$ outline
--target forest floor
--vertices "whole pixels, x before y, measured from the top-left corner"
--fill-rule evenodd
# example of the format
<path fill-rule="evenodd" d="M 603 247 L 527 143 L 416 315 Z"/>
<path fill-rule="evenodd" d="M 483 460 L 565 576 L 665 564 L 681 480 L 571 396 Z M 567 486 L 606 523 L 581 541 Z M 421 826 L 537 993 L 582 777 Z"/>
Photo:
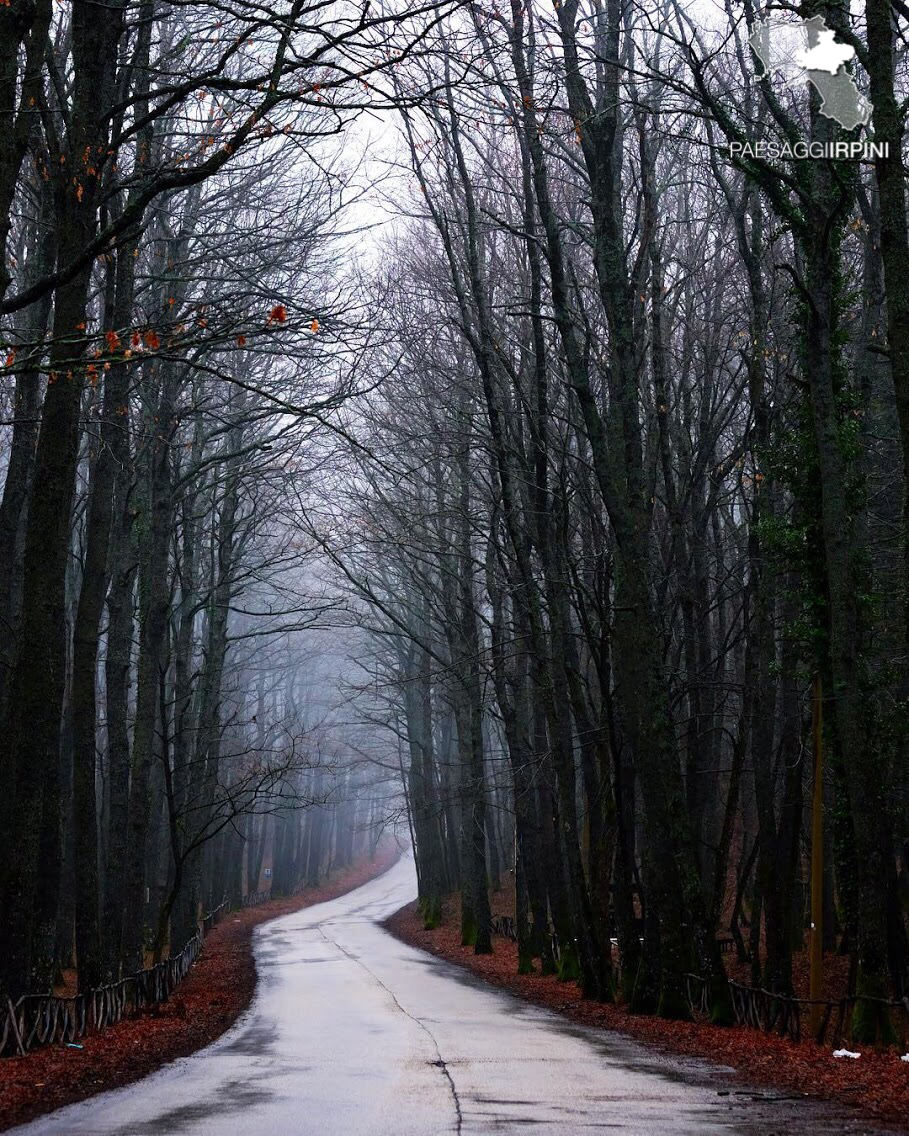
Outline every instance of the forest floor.
<path fill-rule="evenodd" d="M 698 1056 L 734 1068 L 742 1080 L 836 1102 L 866 1116 L 909 1129 L 909 1062 L 901 1062 L 899 1051 L 877 1052 L 863 1047 L 860 1059 L 833 1058 L 832 1049 L 807 1041 L 795 1042 L 746 1027 L 721 1028 L 704 1022 L 678 1022 L 631 1014 L 622 1007 L 582 999 L 577 983 L 561 981 L 554 976 L 517 974 L 517 944 L 497 936 L 493 939 L 493 955 L 475 955 L 472 948 L 461 946 L 456 898 L 449 899 L 444 906 L 444 921 L 438 929 L 426 932 L 415 904 L 408 904 L 385 922 L 385 927 L 400 940 L 468 969 L 477 976 L 524 999 L 556 1011 L 582 1024 L 622 1033 L 660 1052 Z M 502 905 L 493 903 L 494 913 Z"/>
<path fill-rule="evenodd" d="M 213 1042 L 230 1027 L 250 1003 L 257 982 L 252 946 L 253 929 L 261 923 L 343 895 L 385 872 L 397 859 L 400 852 L 393 842 L 379 848 L 373 861 L 363 857 L 348 868 L 335 872 L 318 888 L 309 888 L 294 895 L 230 913 L 206 936 L 200 956 L 169 1001 L 79 1041 L 80 1049 L 57 1044 L 34 1050 L 25 1056 L 0 1058 L 0 1132 L 63 1106 L 140 1079 L 170 1061 L 184 1057 Z"/>

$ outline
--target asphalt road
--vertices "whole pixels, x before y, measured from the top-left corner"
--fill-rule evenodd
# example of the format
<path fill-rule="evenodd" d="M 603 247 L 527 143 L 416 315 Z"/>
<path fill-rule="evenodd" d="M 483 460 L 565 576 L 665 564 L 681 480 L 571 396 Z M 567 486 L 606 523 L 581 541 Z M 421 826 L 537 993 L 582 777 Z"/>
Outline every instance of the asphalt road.
<path fill-rule="evenodd" d="M 854 1134 L 880 1131 L 806 1100 L 762 1090 L 749 1091 L 720 1066 L 661 1058 L 618 1036 L 579 1026 L 478 983 L 459 969 L 397 942 L 378 923 L 416 895 L 413 862 L 407 857 L 381 877 L 342 897 L 261 926 L 254 941 L 260 982 L 251 1009 L 215 1044 L 133 1085 L 66 1108 L 14 1131 L 31 1136 L 111 1134 L 122 1136 L 430 1136 L 506 1132 L 539 1136 L 605 1130 L 644 1136 L 711 1136 L 715 1134 Z"/>

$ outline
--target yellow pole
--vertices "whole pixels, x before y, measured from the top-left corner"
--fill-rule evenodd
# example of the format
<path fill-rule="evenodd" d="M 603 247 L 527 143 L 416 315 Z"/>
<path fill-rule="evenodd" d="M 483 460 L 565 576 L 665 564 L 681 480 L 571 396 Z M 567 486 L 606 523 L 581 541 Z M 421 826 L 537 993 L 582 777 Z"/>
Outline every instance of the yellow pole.
<path fill-rule="evenodd" d="M 823 992 L 823 806 L 822 691 L 821 678 L 819 673 L 814 676 L 813 692 L 814 778 L 812 812 L 811 886 L 810 975 L 809 996 L 813 1003 L 810 1010 L 810 1026 L 812 1037 L 816 1038 L 820 1029 L 822 1008 L 819 1003 Z"/>

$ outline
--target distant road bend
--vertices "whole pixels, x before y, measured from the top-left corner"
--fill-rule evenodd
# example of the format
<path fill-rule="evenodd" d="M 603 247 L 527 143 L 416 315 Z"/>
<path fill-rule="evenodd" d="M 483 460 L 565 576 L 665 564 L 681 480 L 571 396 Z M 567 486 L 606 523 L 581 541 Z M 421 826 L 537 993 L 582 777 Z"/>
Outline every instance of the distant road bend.
<path fill-rule="evenodd" d="M 817 1134 L 872 1133 L 873 1128 L 814 1103 L 770 1091 L 748 1091 L 723 1068 L 657 1056 L 618 1036 L 580 1026 L 479 983 L 459 969 L 397 942 L 378 924 L 417 894 L 412 858 L 406 857 L 387 873 L 345 896 L 276 920 L 258 929 L 255 948 L 260 983 L 251 1009 L 215 1044 L 133 1085 L 75 1104 L 13 1131 L 31 1136 L 117 1134 L 121 1136 L 435 1136 L 445 1133 L 583 1133 L 604 1130 L 644 1136 L 781 1133 Z"/>

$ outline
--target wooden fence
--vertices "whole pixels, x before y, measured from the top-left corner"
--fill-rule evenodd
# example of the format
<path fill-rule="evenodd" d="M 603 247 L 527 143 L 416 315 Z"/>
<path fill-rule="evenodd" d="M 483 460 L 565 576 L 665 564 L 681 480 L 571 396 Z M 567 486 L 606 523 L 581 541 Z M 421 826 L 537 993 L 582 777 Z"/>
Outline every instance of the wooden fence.
<path fill-rule="evenodd" d="M 731 980 L 728 984 L 736 1023 L 797 1040 L 810 1036 L 810 1008 L 815 1004 L 811 1000 L 775 994 L 762 988 L 748 986 Z M 819 1043 L 834 1046 L 850 1040 L 851 1019 L 858 997 L 853 996 L 831 1000 L 821 1000 L 818 1004 L 822 1007 L 819 1029 L 814 1039 Z M 688 999 L 694 1012 L 707 1014 L 709 1010 L 709 990 L 707 980 L 698 975 L 687 974 Z M 891 1010 L 897 1035 L 904 1050 L 909 1039 L 909 997 L 898 1001 L 885 1001 Z M 515 921 L 511 916 L 498 914 L 492 916 L 492 931 L 513 941 L 517 938 Z M 728 953 L 735 947 L 731 936 L 718 939 L 721 953 Z M 553 956 L 558 959 L 558 940 L 552 935 Z"/>
<path fill-rule="evenodd" d="M 178 954 L 115 982 L 69 997 L 36 994 L 22 996 L 14 1003 L 10 1000 L 4 1010 L 0 1010 L 0 1056 L 23 1055 L 34 1048 L 51 1043 L 76 1044 L 78 1038 L 105 1028 L 152 1005 L 164 1002 L 186 975 L 201 950 L 204 936 L 230 908 L 226 898 L 218 907 L 203 917 L 202 926 Z"/>
<path fill-rule="evenodd" d="M 266 902 L 271 898 L 271 893 L 270 889 L 265 889 L 246 895 L 241 902 L 241 907 L 246 908 L 251 906 L 255 906 L 261 903 Z"/>
<path fill-rule="evenodd" d="M 812 1005 L 821 1005 L 820 1025 L 814 1039 L 818 1044 L 835 1046 L 850 1040 L 852 1012 L 859 1000 L 883 1002 L 891 1009 L 898 1038 L 904 1049 L 909 1032 L 909 998 L 894 1001 L 852 996 L 829 1000 L 813 1000 L 777 994 L 762 988 L 749 986 L 730 980 L 728 984 L 736 1023 L 800 1041 L 804 1037 L 811 1037 L 809 1023 Z M 700 975 L 687 974 L 688 995 L 693 1011 L 705 1013 L 709 1012 L 709 988 L 707 980 Z"/>
<path fill-rule="evenodd" d="M 203 936 L 209 932 L 212 928 L 230 908 L 229 898 L 225 897 L 217 908 L 202 917 L 202 930 Z"/>
<path fill-rule="evenodd" d="M 513 941 L 517 941 L 517 932 L 514 917 L 504 914 L 493 914 L 491 922 L 491 928 L 493 933 L 507 938 Z"/>

